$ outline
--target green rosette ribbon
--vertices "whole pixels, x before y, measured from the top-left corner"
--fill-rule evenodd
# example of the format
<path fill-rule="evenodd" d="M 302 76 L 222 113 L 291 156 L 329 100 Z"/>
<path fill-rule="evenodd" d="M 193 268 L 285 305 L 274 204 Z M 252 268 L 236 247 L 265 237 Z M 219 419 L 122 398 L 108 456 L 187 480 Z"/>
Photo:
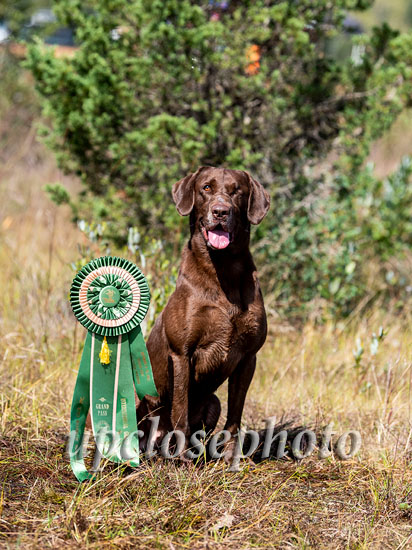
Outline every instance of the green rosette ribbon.
<path fill-rule="evenodd" d="M 150 301 L 150 292 L 145 278 L 136 265 L 126 259 L 106 256 L 91 261 L 76 274 L 70 290 L 70 300 L 73 311 L 80 323 L 88 329 L 74 392 L 71 410 L 69 453 L 72 470 L 79 481 L 90 479 L 96 474 L 87 471 L 84 461 L 84 431 L 89 408 L 91 412 L 92 427 L 98 453 L 115 463 L 127 462 L 132 466 L 139 466 L 139 445 L 136 416 L 135 391 L 140 400 L 146 395 L 157 396 L 150 360 L 140 326 L 147 312 Z"/>

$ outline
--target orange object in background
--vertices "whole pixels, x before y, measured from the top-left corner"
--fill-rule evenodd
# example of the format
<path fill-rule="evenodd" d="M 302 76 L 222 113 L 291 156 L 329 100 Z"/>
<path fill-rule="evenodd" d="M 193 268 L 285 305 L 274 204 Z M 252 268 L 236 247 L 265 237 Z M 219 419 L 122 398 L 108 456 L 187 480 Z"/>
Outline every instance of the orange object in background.
<path fill-rule="evenodd" d="M 260 61 L 261 55 L 259 45 L 253 44 L 247 49 L 246 56 L 248 62 L 249 62 L 245 69 L 246 74 L 251 75 L 255 75 L 259 72 L 260 66 Z"/>

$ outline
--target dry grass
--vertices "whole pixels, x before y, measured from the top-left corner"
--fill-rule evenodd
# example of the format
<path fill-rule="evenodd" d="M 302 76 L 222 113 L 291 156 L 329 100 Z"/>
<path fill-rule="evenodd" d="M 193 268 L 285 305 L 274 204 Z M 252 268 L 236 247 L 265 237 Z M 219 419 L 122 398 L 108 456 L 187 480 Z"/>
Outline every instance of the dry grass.
<path fill-rule="evenodd" d="M 70 404 L 83 336 L 68 307 L 67 292 L 73 274 L 68 264 L 78 256 L 76 246 L 82 237 L 70 223 L 67 212 L 52 207 L 40 190 L 43 184 L 61 178 L 51 160 L 35 145 L 31 134 L 23 145 L 9 152 L 0 174 L 0 291 L 0 358 L 0 548 L 198 548 L 403 549 L 412 548 L 411 397 L 412 339 L 409 318 L 387 318 L 384 312 L 374 312 L 367 318 L 353 319 L 348 326 L 305 327 L 302 332 L 272 325 L 270 337 L 260 355 L 258 369 L 248 396 L 244 419 L 249 426 L 261 427 L 263 418 L 273 415 L 291 417 L 318 430 L 332 420 L 338 435 L 348 429 L 360 430 L 364 442 L 358 457 L 345 463 L 332 457 L 323 461 L 314 456 L 299 463 L 269 461 L 252 469 L 246 465 L 240 473 L 230 473 L 220 461 L 201 468 L 182 467 L 173 462 L 160 460 L 129 473 L 108 465 L 96 483 L 78 485 L 64 455 L 64 441 L 68 429 Z M 369 348 L 373 332 L 377 332 L 381 323 L 389 332 L 374 356 Z M 357 367 L 352 355 L 359 337 L 366 349 Z M 225 388 L 219 394 L 225 399 Z"/>
<path fill-rule="evenodd" d="M 383 23 L 388 23 L 391 27 L 405 31 L 409 31 L 411 24 L 411 16 L 412 14 L 409 0 L 375 0 L 372 9 L 365 12 L 357 12 L 356 17 L 364 24 L 366 29 L 370 29 L 376 25 L 380 25 Z"/>
<path fill-rule="evenodd" d="M 389 132 L 372 146 L 371 159 L 375 165 L 375 172 L 378 177 L 382 178 L 387 176 L 395 171 L 399 165 L 399 163 L 404 156 L 410 156 L 412 153 L 411 145 L 412 131 L 412 109 L 407 109 L 400 115 Z"/>

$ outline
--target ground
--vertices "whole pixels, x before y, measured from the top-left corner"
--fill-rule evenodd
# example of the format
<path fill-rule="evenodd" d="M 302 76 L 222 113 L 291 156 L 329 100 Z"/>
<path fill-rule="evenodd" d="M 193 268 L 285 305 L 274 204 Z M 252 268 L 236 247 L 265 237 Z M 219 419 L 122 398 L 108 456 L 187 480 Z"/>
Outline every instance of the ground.
<path fill-rule="evenodd" d="M 23 144 L 9 150 L 0 171 L 0 292 L 0 548 L 199 548 L 393 549 L 412 548 L 411 393 L 412 342 L 410 316 L 372 310 L 360 318 L 356 312 L 341 324 L 293 328 L 271 315 L 269 338 L 259 356 L 257 371 L 247 398 L 244 420 L 247 427 L 263 428 L 263 419 L 272 415 L 312 427 L 318 434 L 328 422 L 333 422 L 337 436 L 348 430 L 358 430 L 363 438 L 359 454 L 351 460 L 341 461 L 335 455 L 321 460 L 316 453 L 302 461 L 266 461 L 254 467 L 245 463 L 240 473 L 230 473 L 223 461 L 193 468 L 160 459 L 129 472 L 108 465 L 95 483 L 78 485 L 71 471 L 64 450 L 69 426 L 70 406 L 84 333 L 72 315 L 66 296 L 74 273 L 69 263 L 78 257 L 78 245 L 84 237 L 69 221 L 69 213 L 50 204 L 40 189 L 46 183 L 63 180 L 50 157 L 33 145 L 33 132 Z M 379 338 L 379 326 L 385 329 L 384 338 Z M 220 389 L 220 398 L 225 402 L 225 388 Z"/>

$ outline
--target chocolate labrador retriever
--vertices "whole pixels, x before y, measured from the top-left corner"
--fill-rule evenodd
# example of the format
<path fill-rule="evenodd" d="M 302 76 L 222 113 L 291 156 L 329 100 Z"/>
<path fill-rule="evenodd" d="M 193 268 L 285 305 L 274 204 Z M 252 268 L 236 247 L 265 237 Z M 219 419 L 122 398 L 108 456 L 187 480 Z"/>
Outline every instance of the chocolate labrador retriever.
<path fill-rule="evenodd" d="M 246 395 L 255 370 L 257 352 L 265 341 L 267 329 L 264 305 L 255 267 L 249 248 L 250 224 L 259 224 L 269 209 L 269 196 L 260 183 L 243 171 L 209 167 L 202 167 L 173 185 L 173 198 L 179 213 L 184 216 L 190 215 L 190 238 L 183 252 L 180 270 L 175 290 L 151 331 L 147 344 L 159 398 L 146 397 L 137 409 L 138 419 L 160 415 L 158 441 L 169 431 L 180 430 L 185 436 L 187 448 L 191 434 L 202 427 L 207 433 L 215 429 L 220 413 L 220 403 L 214 393 L 225 380 L 229 378 L 228 413 L 225 428 L 234 436 L 239 429 Z M 144 422 L 139 425 L 147 435 Z"/>

